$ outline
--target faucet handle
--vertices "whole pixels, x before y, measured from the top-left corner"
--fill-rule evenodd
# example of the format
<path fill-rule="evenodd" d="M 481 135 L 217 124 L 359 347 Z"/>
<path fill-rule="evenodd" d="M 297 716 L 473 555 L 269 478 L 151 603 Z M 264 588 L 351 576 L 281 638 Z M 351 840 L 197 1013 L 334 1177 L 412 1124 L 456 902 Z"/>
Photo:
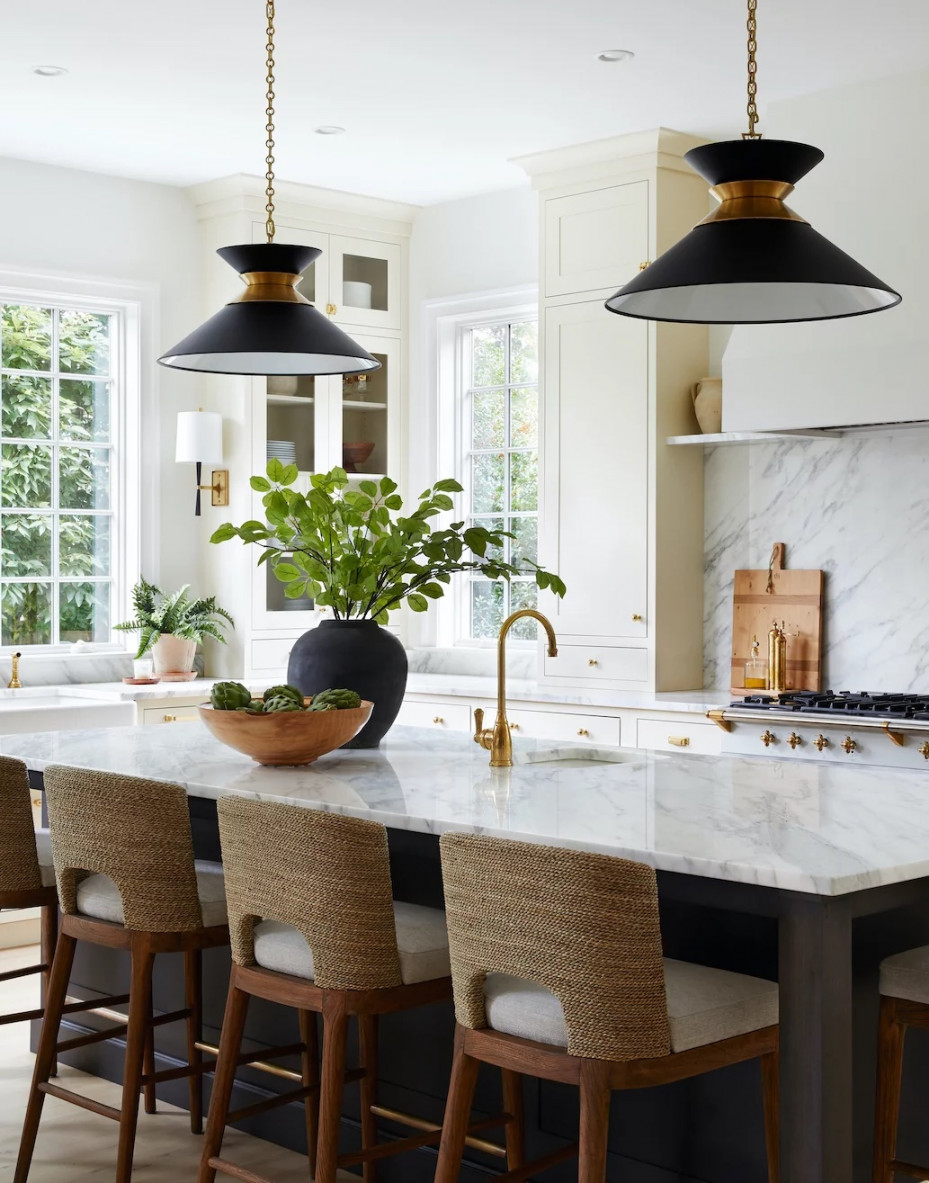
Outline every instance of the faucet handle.
<path fill-rule="evenodd" d="M 481 708 L 475 708 L 474 711 L 475 737 L 476 741 L 483 729 L 484 710 Z"/>

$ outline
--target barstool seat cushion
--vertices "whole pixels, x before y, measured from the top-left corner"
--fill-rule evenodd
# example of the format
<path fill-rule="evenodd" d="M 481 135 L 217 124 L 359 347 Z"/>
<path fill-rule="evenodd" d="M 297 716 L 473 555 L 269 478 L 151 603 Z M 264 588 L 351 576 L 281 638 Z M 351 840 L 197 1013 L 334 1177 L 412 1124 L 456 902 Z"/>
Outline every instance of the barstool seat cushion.
<path fill-rule="evenodd" d="M 76 896 L 78 913 L 89 917 L 121 924 L 125 923 L 122 901 L 115 882 L 104 874 L 92 874 L 78 884 Z M 224 880 L 222 864 L 198 859 L 195 864 L 198 890 L 204 927 L 222 926 L 227 923 L 227 911 Z"/>
<path fill-rule="evenodd" d="M 50 830 L 46 829 L 41 829 L 36 832 L 36 845 L 40 872 L 43 887 L 55 885 L 56 879 L 53 861 Z"/>
<path fill-rule="evenodd" d="M 450 975 L 450 962 L 445 913 L 441 910 L 394 900 L 395 924 L 402 982 L 407 984 L 438 979 Z M 263 968 L 310 980 L 314 979 L 314 964 L 312 952 L 303 936 L 296 928 L 274 920 L 262 920 L 254 928 L 254 951 L 257 964 Z"/>
<path fill-rule="evenodd" d="M 778 1024 L 778 983 L 745 975 L 665 958 L 664 962 L 665 984 L 672 1052 L 679 1052 Z M 567 1047 L 568 1037 L 562 1005 L 555 995 L 537 983 L 505 974 L 488 974 L 485 980 L 485 1010 L 488 1026 L 498 1031 L 558 1047 Z"/>
<path fill-rule="evenodd" d="M 929 946 L 921 946 L 887 958 L 880 965 L 880 994 L 929 1005 Z"/>

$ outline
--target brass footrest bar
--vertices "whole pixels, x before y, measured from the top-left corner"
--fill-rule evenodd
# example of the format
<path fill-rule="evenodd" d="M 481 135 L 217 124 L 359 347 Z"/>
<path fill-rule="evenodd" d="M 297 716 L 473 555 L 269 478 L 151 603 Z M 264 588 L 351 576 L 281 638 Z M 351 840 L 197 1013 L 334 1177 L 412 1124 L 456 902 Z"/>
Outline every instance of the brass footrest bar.
<path fill-rule="evenodd" d="M 284 1079 L 302 1082 L 302 1073 L 262 1060 L 250 1058 L 256 1053 L 243 1053 L 237 1058 L 236 1067 L 248 1067 Z M 304 1050 L 304 1044 L 298 1044 L 285 1047 L 268 1049 L 262 1054 L 274 1056 L 278 1055 L 301 1054 Z M 199 1051 L 218 1056 L 219 1050 L 218 1046 L 199 1041 L 194 1045 Z M 350 1083 L 361 1079 L 364 1075 L 364 1069 L 353 1069 L 345 1073 L 345 1082 Z M 214 1065 L 210 1065 L 209 1071 L 213 1071 Z"/>
<path fill-rule="evenodd" d="M 403 1112 L 376 1105 L 370 1109 L 374 1115 L 412 1128 L 430 1132 L 441 1131 L 442 1126 Z M 506 1148 L 499 1144 L 470 1136 L 465 1139 L 466 1146 L 497 1157 L 506 1157 Z M 485 1123 L 490 1127 L 503 1124 L 512 1118 L 510 1114 L 502 1114 L 479 1123 L 473 1123 L 468 1129 L 482 1128 Z"/>
<path fill-rule="evenodd" d="M 39 1091 L 46 1094 L 71 1103 L 102 1116 L 107 1117 L 118 1122 L 121 1118 L 121 1111 L 111 1106 L 102 1103 L 57 1085 L 48 1082 L 38 1084 Z"/>
<path fill-rule="evenodd" d="M 315 1084 L 280 1094 L 231 1112 L 227 1116 L 227 1124 L 233 1124 L 256 1116 L 285 1104 L 304 1100 L 318 1093 L 319 1085 Z"/>
<path fill-rule="evenodd" d="M 208 1165 L 213 1169 L 246 1183 L 271 1183 L 265 1176 L 260 1176 L 227 1160 L 217 1157 L 211 1157 Z"/>
<path fill-rule="evenodd" d="M 410 1125 L 414 1128 L 425 1127 L 424 1132 L 404 1139 L 379 1144 L 366 1150 L 351 1152 L 338 1157 L 338 1166 L 349 1166 L 391 1156 L 438 1142 L 441 1136 L 442 1129 L 441 1125 L 416 1118 L 411 1120 L 411 1115 L 401 1114 L 392 1119 Z M 474 1121 L 468 1126 L 469 1132 L 477 1132 L 486 1128 L 493 1128 L 507 1123 L 511 1118 L 510 1114 L 500 1113 Z M 487 1147 L 496 1147 L 491 1153 L 500 1152 L 501 1156 L 505 1156 L 506 1150 L 491 1143 L 482 1143 Z M 377 1114 L 380 1107 L 372 1107 L 372 1112 Z M 481 1140 L 472 1139 L 472 1144 Z"/>
<path fill-rule="evenodd" d="M 520 1183 L 568 1158 L 577 1156 L 579 1149 L 578 1143 L 575 1142 L 538 1159 L 524 1166 L 496 1177 L 495 1183 Z"/>

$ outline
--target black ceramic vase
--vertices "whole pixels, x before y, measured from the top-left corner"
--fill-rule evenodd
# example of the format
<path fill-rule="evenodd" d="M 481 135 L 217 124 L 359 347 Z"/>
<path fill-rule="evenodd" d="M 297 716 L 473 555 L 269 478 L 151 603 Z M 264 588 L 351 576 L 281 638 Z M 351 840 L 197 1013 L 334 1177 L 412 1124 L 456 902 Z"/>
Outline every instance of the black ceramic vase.
<path fill-rule="evenodd" d="M 328 620 L 321 623 L 301 636 L 291 650 L 286 680 L 307 695 L 313 695 L 327 688 L 345 688 L 357 691 L 363 698 L 374 703 L 371 718 L 358 735 L 345 746 L 351 748 L 376 748 L 397 717 L 405 692 L 408 669 L 407 653 L 395 635 L 370 620 Z"/>

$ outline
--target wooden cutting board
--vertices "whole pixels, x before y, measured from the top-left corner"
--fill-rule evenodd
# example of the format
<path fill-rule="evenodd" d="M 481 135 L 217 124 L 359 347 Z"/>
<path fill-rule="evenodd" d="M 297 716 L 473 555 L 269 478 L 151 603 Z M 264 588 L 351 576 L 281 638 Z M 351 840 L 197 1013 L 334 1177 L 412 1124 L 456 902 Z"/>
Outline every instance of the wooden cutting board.
<path fill-rule="evenodd" d="M 784 567 L 785 543 L 775 543 L 768 570 L 737 570 L 734 575 L 731 686 L 733 694 L 761 693 L 744 689 L 744 664 L 750 658 L 752 639 L 757 636 L 761 658 L 767 661 L 767 635 L 774 621 L 783 622 L 787 636 L 787 683 L 789 689 L 821 690 L 822 665 L 822 626 L 824 575 L 822 570 L 788 570 Z"/>

